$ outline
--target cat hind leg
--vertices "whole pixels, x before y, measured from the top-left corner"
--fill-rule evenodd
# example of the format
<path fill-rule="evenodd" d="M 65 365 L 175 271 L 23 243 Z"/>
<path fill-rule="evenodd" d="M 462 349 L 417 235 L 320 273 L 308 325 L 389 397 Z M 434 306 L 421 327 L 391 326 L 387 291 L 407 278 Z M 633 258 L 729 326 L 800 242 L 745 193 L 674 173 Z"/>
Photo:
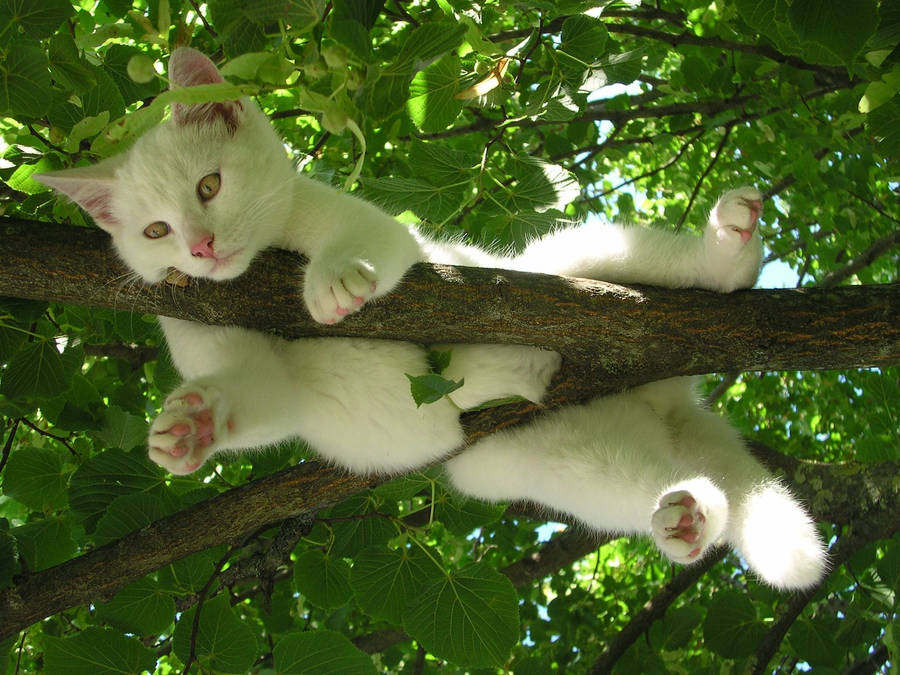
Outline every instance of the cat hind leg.
<path fill-rule="evenodd" d="M 151 424 L 148 446 L 150 459 L 176 476 L 194 472 L 214 453 L 234 425 L 228 413 L 224 399 L 215 389 L 194 384 L 181 386 L 167 398 L 162 411 Z"/>
<path fill-rule="evenodd" d="M 724 493 L 706 478 L 696 478 L 673 485 L 659 498 L 657 508 L 651 518 L 651 534 L 660 551 L 676 563 L 689 564 L 701 559 L 707 548 L 718 540 L 725 528 L 728 518 L 728 504 Z"/>

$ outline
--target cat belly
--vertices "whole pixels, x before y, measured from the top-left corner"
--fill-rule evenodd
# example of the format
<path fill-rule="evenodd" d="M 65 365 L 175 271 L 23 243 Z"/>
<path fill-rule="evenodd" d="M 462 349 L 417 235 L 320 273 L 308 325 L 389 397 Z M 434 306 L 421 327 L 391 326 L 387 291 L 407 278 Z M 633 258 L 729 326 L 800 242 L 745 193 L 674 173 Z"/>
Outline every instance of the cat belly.
<path fill-rule="evenodd" d="M 301 435 L 322 456 L 356 472 L 393 472 L 412 469 L 433 462 L 462 444 L 464 437 L 459 421 L 459 410 L 447 399 L 417 407 L 410 391 L 410 384 L 406 375 L 423 375 L 429 371 L 425 349 L 412 344 L 377 340 L 328 338 L 301 340 L 283 346 L 284 358 L 293 378 L 303 388 L 297 395 L 302 404 L 298 419 L 303 428 Z"/>

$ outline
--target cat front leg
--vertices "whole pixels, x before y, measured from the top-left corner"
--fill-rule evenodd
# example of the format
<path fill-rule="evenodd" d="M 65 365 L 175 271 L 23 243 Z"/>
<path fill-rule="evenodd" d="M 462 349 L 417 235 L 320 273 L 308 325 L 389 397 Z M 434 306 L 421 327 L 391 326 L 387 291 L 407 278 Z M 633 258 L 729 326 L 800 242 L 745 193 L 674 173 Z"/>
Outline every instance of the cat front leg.
<path fill-rule="evenodd" d="M 193 383 L 184 385 L 167 397 L 163 409 L 151 425 L 148 443 L 150 459 L 176 476 L 192 473 L 204 464 L 207 459 L 226 443 L 228 437 L 234 426 L 227 401 L 221 393 L 213 387 Z"/>
<path fill-rule="evenodd" d="M 349 257 L 344 260 L 317 260 L 307 268 L 304 283 L 304 300 L 311 315 L 318 323 L 335 324 L 347 315 L 356 311 L 371 298 L 378 288 L 376 269 L 367 261 L 359 258 Z"/>
<path fill-rule="evenodd" d="M 367 302 L 391 291 L 412 264 L 422 259 L 420 245 L 408 228 L 373 205 L 349 194 L 339 192 L 324 183 L 298 176 L 295 185 L 296 215 L 279 245 L 304 253 L 310 259 L 303 278 L 304 300 L 310 314 L 319 323 L 332 324 L 357 311 Z"/>

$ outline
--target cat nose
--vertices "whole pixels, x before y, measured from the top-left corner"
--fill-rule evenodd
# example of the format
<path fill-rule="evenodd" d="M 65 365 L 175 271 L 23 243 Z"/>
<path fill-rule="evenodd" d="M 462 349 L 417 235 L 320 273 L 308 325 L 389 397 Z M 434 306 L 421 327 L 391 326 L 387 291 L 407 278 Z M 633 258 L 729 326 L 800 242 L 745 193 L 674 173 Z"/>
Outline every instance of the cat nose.
<path fill-rule="evenodd" d="M 205 237 L 190 247 L 193 257 L 200 257 L 215 258 L 215 254 L 213 247 L 214 237 L 211 235 Z"/>

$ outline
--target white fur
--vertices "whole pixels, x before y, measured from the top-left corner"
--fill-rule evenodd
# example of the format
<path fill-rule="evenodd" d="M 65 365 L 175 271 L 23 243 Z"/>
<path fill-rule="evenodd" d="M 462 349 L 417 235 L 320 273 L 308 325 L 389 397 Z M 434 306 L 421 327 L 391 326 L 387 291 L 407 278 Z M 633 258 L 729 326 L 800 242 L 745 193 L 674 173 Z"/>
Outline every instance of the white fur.
<path fill-rule="evenodd" d="M 177 107 L 173 118 L 140 138 L 129 152 L 96 165 L 37 177 L 82 204 L 111 235 L 120 257 L 147 282 L 159 282 L 172 267 L 191 276 L 223 280 L 241 275 L 259 250 L 273 245 L 302 252 L 311 259 L 303 280 L 305 305 L 317 322 L 335 323 L 373 297 L 389 293 L 415 261 L 481 265 L 677 287 L 694 286 L 725 292 L 755 283 L 762 249 L 756 228 L 761 196 L 752 187 L 729 192 L 718 202 L 703 237 L 612 225 L 562 229 L 529 245 L 521 256 L 500 258 L 470 246 L 429 241 L 367 203 L 296 174 L 268 120 L 249 99 L 222 104 Z M 462 492 L 488 500 L 528 499 L 568 513 L 599 529 L 650 534 L 670 559 L 692 563 L 720 536 L 737 546 L 766 581 L 782 588 L 814 584 L 824 569 L 821 543 L 803 509 L 754 461 L 727 423 L 696 405 L 687 379 L 674 379 L 548 413 L 529 426 L 495 433 L 446 464 L 452 481 Z M 464 442 L 457 410 L 514 394 L 539 402 L 560 360 L 556 353 L 529 346 L 444 345 L 454 352 L 446 376 L 466 382 L 450 399 L 416 408 L 405 376 L 423 374 L 428 370 L 425 348 L 410 344 L 358 339 L 306 339 L 292 342 L 238 328 L 218 327 L 159 317 L 176 365 L 185 379 L 150 427 L 150 457 L 176 475 L 195 471 L 216 451 L 259 447 L 294 437 L 303 438 L 327 459 L 357 472 L 403 471 L 435 461 Z M 175 87 L 220 80 L 214 66 L 198 52 L 181 48 L 172 55 L 169 72 Z M 212 172 L 221 176 L 219 192 L 206 202 L 198 197 L 197 182 Z M 158 220 L 169 224 L 169 235 L 150 240 L 143 231 Z M 204 239 L 212 242 L 199 256 L 195 245 Z"/>

